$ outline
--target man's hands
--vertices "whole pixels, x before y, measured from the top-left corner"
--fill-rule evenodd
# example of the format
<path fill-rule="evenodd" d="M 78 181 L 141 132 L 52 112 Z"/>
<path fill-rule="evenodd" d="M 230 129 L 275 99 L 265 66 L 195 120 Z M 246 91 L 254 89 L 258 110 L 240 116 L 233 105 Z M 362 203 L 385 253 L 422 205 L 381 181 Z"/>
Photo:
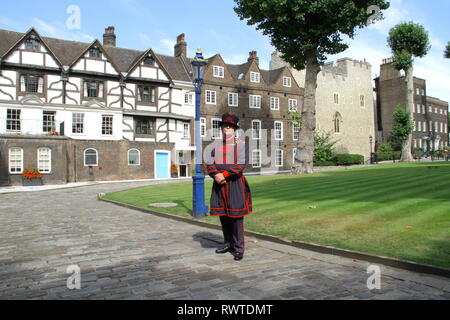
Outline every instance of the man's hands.
<path fill-rule="evenodd" d="M 217 183 L 221 185 L 227 183 L 225 178 L 223 174 L 221 173 L 219 173 L 215 175 L 214 178 Z"/>

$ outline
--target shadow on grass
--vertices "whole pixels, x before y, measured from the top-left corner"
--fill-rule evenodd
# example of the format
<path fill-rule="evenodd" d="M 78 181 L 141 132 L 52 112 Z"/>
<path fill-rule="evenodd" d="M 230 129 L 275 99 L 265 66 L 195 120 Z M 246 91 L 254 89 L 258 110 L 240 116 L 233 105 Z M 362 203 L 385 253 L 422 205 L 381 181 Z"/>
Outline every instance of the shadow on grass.
<path fill-rule="evenodd" d="M 389 198 L 396 199 L 407 199 L 411 197 L 425 199 L 444 201 L 450 203 L 450 163 L 439 164 L 426 164 L 407 167 L 373 168 L 355 169 L 344 171 L 325 172 L 311 175 L 295 176 L 288 175 L 271 177 L 252 177 L 248 178 L 254 197 L 259 196 L 281 202 L 296 200 L 324 201 L 337 199 L 350 202 L 371 202 L 386 203 Z"/>

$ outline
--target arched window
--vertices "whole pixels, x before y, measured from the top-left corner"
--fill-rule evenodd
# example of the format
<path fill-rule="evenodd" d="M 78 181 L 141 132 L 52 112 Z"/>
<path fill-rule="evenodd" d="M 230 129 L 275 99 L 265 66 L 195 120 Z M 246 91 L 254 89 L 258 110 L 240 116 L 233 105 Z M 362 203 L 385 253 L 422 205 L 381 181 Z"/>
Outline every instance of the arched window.
<path fill-rule="evenodd" d="M 343 122 L 342 117 L 340 114 L 340 113 L 337 112 L 333 120 L 334 125 L 334 129 L 335 133 L 341 133 L 342 125 Z"/>
<path fill-rule="evenodd" d="M 130 149 L 128 152 L 128 165 L 133 166 L 131 165 L 139 166 L 140 164 L 140 151 L 136 149 Z"/>
<path fill-rule="evenodd" d="M 98 154 L 97 150 L 93 149 L 88 149 L 84 151 L 84 165 L 87 166 L 97 166 L 98 164 Z"/>

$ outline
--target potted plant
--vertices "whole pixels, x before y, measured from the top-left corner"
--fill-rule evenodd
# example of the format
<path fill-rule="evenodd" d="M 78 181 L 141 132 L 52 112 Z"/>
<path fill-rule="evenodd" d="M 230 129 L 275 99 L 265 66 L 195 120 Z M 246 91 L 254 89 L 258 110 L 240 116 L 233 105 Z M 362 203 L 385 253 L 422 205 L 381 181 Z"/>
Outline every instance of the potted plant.
<path fill-rule="evenodd" d="M 56 131 L 51 131 L 46 134 L 48 136 L 59 136 L 59 133 Z"/>
<path fill-rule="evenodd" d="M 178 178 L 178 168 L 176 164 L 174 163 L 172 163 L 171 165 L 170 174 L 171 172 L 171 177 L 174 178 Z"/>
<path fill-rule="evenodd" d="M 21 175 L 22 177 L 22 182 L 23 186 L 38 186 L 43 185 L 43 180 L 42 182 L 43 175 L 38 171 L 40 170 L 36 168 L 34 169 L 25 169 L 25 172 Z"/>

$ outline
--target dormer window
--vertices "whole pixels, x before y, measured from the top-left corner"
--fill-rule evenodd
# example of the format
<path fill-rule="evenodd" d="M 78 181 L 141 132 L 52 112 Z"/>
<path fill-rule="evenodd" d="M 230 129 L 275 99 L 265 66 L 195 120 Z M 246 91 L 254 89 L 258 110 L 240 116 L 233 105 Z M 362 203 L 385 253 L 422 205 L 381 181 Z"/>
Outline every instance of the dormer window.
<path fill-rule="evenodd" d="M 154 67 L 155 65 L 155 61 L 153 57 L 151 56 L 147 56 L 143 61 L 143 65 L 145 66 Z"/>
<path fill-rule="evenodd" d="M 250 81 L 254 83 L 260 83 L 260 73 L 256 72 L 250 72 Z"/>
<path fill-rule="evenodd" d="M 90 58 L 99 59 L 101 58 L 101 53 L 99 48 L 98 47 L 94 47 L 89 50 L 89 56 Z"/>
<path fill-rule="evenodd" d="M 213 76 L 216 77 L 220 78 L 224 78 L 224 67 L 217 66 L 213 66 Z"/>
<path fill-rule="evenodd" d="M 291 87 L 291 77 L 283 77 L 283 86 L 286 87 Z"/>
<path fill-rule="evenodd" d="M 36 39 L 33 37 L 29 37 L 25 42 L 25 50 L 36 52 L 39 52 L 40 50 L 40 42 Z"/>

